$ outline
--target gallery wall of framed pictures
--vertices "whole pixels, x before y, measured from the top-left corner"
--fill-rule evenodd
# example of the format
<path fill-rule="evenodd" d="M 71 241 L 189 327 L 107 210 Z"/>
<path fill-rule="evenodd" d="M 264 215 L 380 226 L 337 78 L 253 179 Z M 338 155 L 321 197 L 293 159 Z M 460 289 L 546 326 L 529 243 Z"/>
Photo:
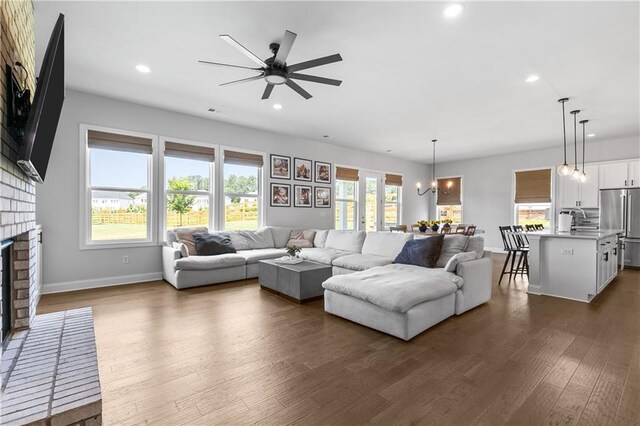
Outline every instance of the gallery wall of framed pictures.
<path fill-rule="evenodd" d="M 270 159 L 270 176 L 272 180 L 270 187 L 270 207 L 286 207 L 313 208 L 331 208 L 331 187 L 313 185 L 309 183 L 331 185 L 333 173 L 332 164 L 330 163 L 295 157 L 292 160 L 290 156 L 271 154 Z M 281 183 L 280 180 L 293 180 L 299 182 L 306 182 L 310 184 L 299 184 Z"/>

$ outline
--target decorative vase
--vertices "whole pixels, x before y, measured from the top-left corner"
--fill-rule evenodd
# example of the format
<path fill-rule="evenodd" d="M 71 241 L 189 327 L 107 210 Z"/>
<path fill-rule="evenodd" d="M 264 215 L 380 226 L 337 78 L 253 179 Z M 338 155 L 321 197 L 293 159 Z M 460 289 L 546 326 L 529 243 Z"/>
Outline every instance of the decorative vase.
<path fill-rule="evenodd" d="M 426 225 L 422 225 L 420 226 L 419 227 L 419 231 L 424 233 L 425 231 L 426 233 L 427 227 Z"/>
<path fill-rule="evenodd" d="M 432 226 L 431 225 L 431 230 L 435 232 L 437 232 L 439 228 L 439 226 L 440 225 L 436 224 Z"/>
<path fill-rule="evenodd" d="M 446 223 L 442 226 L 445 228 L 448 228 L 452 226 L 448 223 Z"/>

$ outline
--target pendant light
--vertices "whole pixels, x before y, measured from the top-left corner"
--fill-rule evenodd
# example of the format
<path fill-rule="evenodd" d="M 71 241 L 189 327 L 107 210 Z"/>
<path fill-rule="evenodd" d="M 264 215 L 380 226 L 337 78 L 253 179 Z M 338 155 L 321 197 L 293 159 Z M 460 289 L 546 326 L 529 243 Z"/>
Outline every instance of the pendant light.
<path fill-rule="evenodd" d="M 562 165 L 558 167 L 558 171 L 559 175 L 564 176 L 570 175 L 571 171 L 567 163 L 567 157 L 566 134 L 565 110 L 565 104 L 570 98 L 562 98 L 557 101 L 562 104 L 562 112 L 563 134 L 563 141 L 564 157 L 564 161 Z"/>
<path fill-rule="evenodd" d="M 430 187 L 424 190 L 426 191 L 420 192 L 421 185 L 418 181 L 417 188 L 417 192 L 420 197 L 428 193 L 429 191 L 434 195 L 438 190 L 438 186 L 436 176 L 436 168 L 435 170 L 436 165 L 435 148 L 437 139 L 432 140 L 433 146 L 432 169 L 432 179 Z M 450 189 L 452 187 L 453 183 L 450 181 L 447 185 L 447 189 Z M 439 190 L 444 195 L 448 195 L 449 192 L 443 190 Z"/>
<path fill-rule="evenodd" d="M 585 138 L 586 132 L 585 128 L 585 124 L 590 120 L 582 120 L 581 119 L 580 124 L 582 124 L 582 171 L 578 179 L 579 182 L 582 183 L 586 182 L 588 179 L 588 177 L 585 171 L 585 145 L 586 147 Z"/>
<path fill-rule="evenodd" d="M 578 167 L 577 150 L 577 114 L 580 113 L 580 110 L 574 110 L 569 113 L 573 115 L 574 125 L 574 163 L 575 165 L 573 170 L 571 173 L 571 179 L 578 181 L 580 175 L 580 171 Z"/>

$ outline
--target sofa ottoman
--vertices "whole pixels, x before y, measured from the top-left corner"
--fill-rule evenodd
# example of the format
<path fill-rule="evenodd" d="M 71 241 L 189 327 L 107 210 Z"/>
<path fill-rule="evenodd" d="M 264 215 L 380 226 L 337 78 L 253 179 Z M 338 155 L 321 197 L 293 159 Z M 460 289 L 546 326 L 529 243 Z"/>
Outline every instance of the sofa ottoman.
<path fill-rule="evenodd" d="M 323 283 L 325 291 L 325 311 L 363 325 L 392 335 L 405 340 L 409 340 L 434 325 L 453 315 L 455 311 L 456 292 L 462 283 L 462 278 L 452 273 L 446 272 L 442 269 L 432 269 L 409 265 L 392 264 L 346 275 L 335 275 Z"/>

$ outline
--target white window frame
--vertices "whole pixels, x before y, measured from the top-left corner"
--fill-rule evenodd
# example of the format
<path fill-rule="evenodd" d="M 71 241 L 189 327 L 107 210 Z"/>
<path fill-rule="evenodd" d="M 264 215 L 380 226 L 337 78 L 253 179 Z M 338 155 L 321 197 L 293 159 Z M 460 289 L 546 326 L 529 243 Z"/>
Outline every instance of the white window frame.
<path fill-rule="evenodd" d="M 515 203 L 516 172 L 530 171 L 537 170 L 549 169 L 551 173 L 551 186 L 550 193 L 551 197 L 550 216 L 550 222 L 549 229 L 555 229 L 555 218 L 558 213 L 556 210 L 556 175 L 555 170 L 556 166 L 539 166 L 541 167 L 536 167 L 512 170 L 511 195 L 510 201 L 512 213 L 513 224 L 518 224 L 519 215 L 518 212 L 518 203 Z"/>
<path fill-rule="evenodd" d="M 334 194 L 333 207 L 333 227 L 335 227 L 336 221 L 337 204 L 340 202 L 353 203 L 354 230 L 358 230 L 358 218 L 359 214 L 358 210 L 359 196 L 359 181 L 342 180 L 340 181 L 349 182 L 354 182 L 355 186 L 354 193 L 354 199 L 338 198 L 337 184 L 339 179 L 336 179 L 334 174 L 334 179 L 335 185 L 332 189 Z"/>
<path fill-rule="evenodd" d="M 224 150 L 253 154 L 262 156 L 263 160 L 263 165 L 260 169 L 258 175 L 258 193 L 256 198 L 258 201 L 258 229 L 264 226 L 265 220 L 265 195 L 268 191 L 266 189 L 265 166 L 270 166 L 266 152 L 250 150 L 229 146 L 220 146 L 220 154 L 216 154 L 216 160 L 219 166 L 218 169 L 220 170 L 216 188 L 219 195 L 217 229 L 221 230 L 225 230 L 225 218 L 226 214 L 225 207 L 225 199 L 227 195 L 224 190 L 225 171 L 224 170 Z M 231 195 L 246 196 L 242 194 L 228 194 Z"/>
<path fill-rule="evenodd" d="M 155 135 L 139 132 L 81 123 L 79 127 L 79 159 L 80 163 L 79 196 L 79 219 L 80 225 L 79 250 L 141 247 L 158 246 L 158 239 L 155 230 L 158 215 L 156 197 L 157 178 L 154 172 L 157 168 L 158 162 L 158 137 Z M 90 181 L 91 177 L 90 164 L 90 150 L 88 146 L 88 130 L 99 131 L 144 138 L 152 140 L 152 154 L 148 156 L 147 173 L 148 189 L 105 187 L 92 187 Z M 92 201 L 91 190 L 100 190 L 126 192 L 147 192 L 147 239 L 109 240 L 92 241 L 91 236 L 91 227 Z"/>
<path fill-rule="evenodd" d="M 208 195 L 209 199 L 209 223 L 208 228 L 210 231 L 217 230 L 216 218 L 217 214 L 216 201 L 216 177 L 218 168 L 217 163 L 221 154 L 219 146 L 214 144 L 191 140 L 164 136 L 160 136 L 159 141 L 160 150 L 159 173 L 159 184 L 162 190 L 160 205 L 160 225 L 158 239 L 160 241 L 166 240 L 167 218 L 167 196 L 171 193 L 178 193 L 188 195 L 198 195 L 196 196 Z M 185 145 L 206 147 L 215 149 L 215 159 L 209 164 L 209 191 L 176 191 L 168 190 L 166 186 L 166 160 L 167 156 L 164 155 L 166 142 L 171 142 Z"/>
<path fill-rule="evenodd" d="M 457 175 L 453 176 L 448 176 L 436 177 L 436 182 L 441 179 L 451 179 L 460 178 L 460 203 L 461 219 L 460 223 L 462 224 L 466 223 L 464 221 L 465 214 L 464 213 L 464 175 Z M 436 211 L 436 220 L 440 220 L 441 214 L 440 216 L 441 210 L 440 212 L 441 207 L 437 203 L 437 197 L 440 191 L 437 191 L 435 199 Z"/>
<path fill-rule="evenodd" d="M 397 212 L 397 222 L 395 226 L 401 224 L 402 220 L 402 215 L 401 217 L 402 209 L 402 186 L 390 185 L 386 185 L 386 183 L 382 186 L 384 186 L 384 196 L 386 197 L 386 186 L 396 186 L 398 189 L 398 195 L 396 203 L 388 203 L 391 204 L 396 204 Z M 385 207 L 383 210 L 383 215 L 386 208 L 387 203 L 386 198 L 383 201 Z M 383 216 L 383 225 L 386 231 L 387 230 L 385 221 Z"/>

